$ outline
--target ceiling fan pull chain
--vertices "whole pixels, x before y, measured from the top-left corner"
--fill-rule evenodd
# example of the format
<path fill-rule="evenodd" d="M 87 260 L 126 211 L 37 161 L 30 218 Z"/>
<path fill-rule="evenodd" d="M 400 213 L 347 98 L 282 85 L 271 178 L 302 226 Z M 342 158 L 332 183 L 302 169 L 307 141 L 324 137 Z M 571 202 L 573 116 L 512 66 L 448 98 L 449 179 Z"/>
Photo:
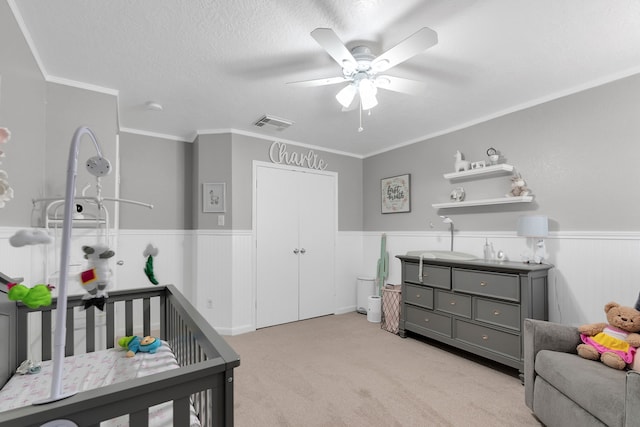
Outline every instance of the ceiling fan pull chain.
<path fill-rule="evenodd" d="M 362 102 L 360 99 L 359 104 L 360 104 L 359 113 L 359 125 L 358 132 L 362 132 L 364 130 L 362 126 Z"/>

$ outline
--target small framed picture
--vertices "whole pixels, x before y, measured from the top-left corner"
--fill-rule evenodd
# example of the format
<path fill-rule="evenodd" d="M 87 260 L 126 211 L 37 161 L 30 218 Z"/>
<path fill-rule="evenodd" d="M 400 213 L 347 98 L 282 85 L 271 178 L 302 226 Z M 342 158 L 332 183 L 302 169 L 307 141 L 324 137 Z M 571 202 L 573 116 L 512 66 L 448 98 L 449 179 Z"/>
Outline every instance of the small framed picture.
<path fill-rule="evenodd" d="M 410 174 L 406 174 L 393 177 L 385 178 L 381 180 L 381 211 L 383 214 L 390 213 L 410 212 Z"/>
<path fill-rule="evenodd" d="M 203 207 L 203 212 L 226 212 L 226 183 L 203 183 L 203 191 L 202 195 Z"/>

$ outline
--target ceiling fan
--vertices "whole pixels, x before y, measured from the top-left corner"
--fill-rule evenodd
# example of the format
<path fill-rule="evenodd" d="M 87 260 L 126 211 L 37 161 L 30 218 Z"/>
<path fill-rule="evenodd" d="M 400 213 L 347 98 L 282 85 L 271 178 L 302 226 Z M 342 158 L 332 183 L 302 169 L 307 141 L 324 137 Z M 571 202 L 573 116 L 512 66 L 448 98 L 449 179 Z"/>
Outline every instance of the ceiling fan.
<path fill-rule="evenodd" d="M 418 81 L 382 74 L 391 68 L 411 58 L 421 52 L 437 44 L 437 33 L 430 28 L 424 27 L 395 46 L 376 57 L 369 47 L 360 45 L 349 50 L 331 28 L 318 28 L 312 31 L 311 35 L 342 68 L 342 76 L 288 83 L 293 85 L 305 87 L 328 85 L 348 82 L 344 88 L 337 93 L 336 98 L 343 107 L 343 111 L 349 110 L 358 104 L 354 102 L 358 94 L 361 110 L 369 110 L 378 104 L 376 96 L 378 88 L 412 94 L 421 87 L 423 83 Z"/>

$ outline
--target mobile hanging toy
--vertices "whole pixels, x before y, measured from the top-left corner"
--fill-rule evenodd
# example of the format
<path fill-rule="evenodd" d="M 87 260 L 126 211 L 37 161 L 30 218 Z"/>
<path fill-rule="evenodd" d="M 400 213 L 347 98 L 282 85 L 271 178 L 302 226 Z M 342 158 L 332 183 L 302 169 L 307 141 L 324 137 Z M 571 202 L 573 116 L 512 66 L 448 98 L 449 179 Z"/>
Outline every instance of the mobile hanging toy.
<path fill-rule="evenodd" d="M 155 247 L 150 244 L 148 244 L 143 253 L 143 256 L 147 257 L 147 260 L 145 264 L 144 272 L 150 282 L 155 285 L 158 285 L 159 283 L 155 276 L 154 269 L 154 257 L 158 255 L 159 250 Z"/>
<path fill-rule="evenodd" d="M 111 284 L 111 280 L 112 272 L 108 264 L 109 259 L 115 256 L 115 252 L 104 245 L 98 244 L 91 246 L 86 245 L 81 248 L 85 254 L 84 256 L 88 261 L 88 269 L 80 273 L 80 277 L 81 283 L 87 294 L 83 297 L 85 309 L 94 306 L 103 311 L 105 301 L 108 296 L 107 291 Z"/>

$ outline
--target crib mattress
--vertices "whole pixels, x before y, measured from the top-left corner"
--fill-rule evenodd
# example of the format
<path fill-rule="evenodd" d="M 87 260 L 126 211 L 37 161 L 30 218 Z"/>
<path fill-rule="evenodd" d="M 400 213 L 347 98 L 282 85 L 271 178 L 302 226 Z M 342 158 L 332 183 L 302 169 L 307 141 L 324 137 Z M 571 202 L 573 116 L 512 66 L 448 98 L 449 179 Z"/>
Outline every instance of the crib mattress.
<path fill-rule="evenodd" d="M 158 348 L 155 354 L 140 352 L 130 358 L 126 357 L 126 351 L 121 349 L 111 349 L 66 357 L 63 368 L 63 393 L 79 392 L 178 368 L 179 366 L 168 344 L 163 341 L 162 346 Z M 35 374 L 14 375 L 0 391 L 0 412 L 30 405 L 48 398 L 50 394 L 53 363 L 49 360 L 42 363 L 41 371 Z M 149 409 L 149 425 L 154 426 L 172 426 L 172 402 L 166 402 Z M 101 427 L 128 426 L 128 416 L 123 416 L 101 423 Z M 200 426 L 199 422 L 192 407 L 191 426 Z"/>

